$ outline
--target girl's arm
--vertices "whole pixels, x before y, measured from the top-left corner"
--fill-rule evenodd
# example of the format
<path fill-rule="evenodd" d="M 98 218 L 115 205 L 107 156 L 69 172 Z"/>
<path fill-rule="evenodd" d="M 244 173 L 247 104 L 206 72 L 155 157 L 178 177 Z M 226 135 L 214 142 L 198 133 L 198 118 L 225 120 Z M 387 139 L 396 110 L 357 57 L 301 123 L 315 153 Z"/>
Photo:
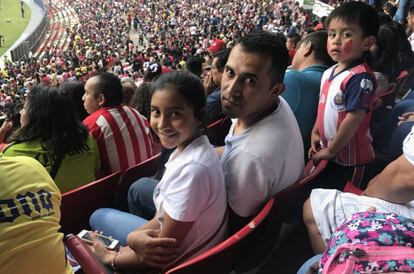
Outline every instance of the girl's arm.
<path fill-rule="evenodd" d="M 175 259 L 179 253 L 175 238 L 160 238 L 159 223 L 154 219 L 153 219 L 143 226 L 132 232 L 128 236 L 128 247 L 121 247 L 120 252 L 117 254 L 116 252 L 107 250 L 98 240 L 93 239 L 93 250 L 98 259 L 104 264 L 110 266 L 114 264 L 115 269 L 124 270 L 154 268 L 161 268 L 163 267 Z"/>

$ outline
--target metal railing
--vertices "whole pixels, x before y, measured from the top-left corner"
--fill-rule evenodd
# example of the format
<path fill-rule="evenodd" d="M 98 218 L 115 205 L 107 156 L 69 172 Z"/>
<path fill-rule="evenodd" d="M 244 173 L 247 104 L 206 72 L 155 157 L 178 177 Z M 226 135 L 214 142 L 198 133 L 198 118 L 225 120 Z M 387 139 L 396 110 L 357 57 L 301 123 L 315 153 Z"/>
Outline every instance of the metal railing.
<path fill-rule="evenodd" d="M 49 24 L 49 20 L 46 14 L 46 7 L 42 0 L 32 0 L 43 10 L 43 19 L 35 29 L 29 34 L 27 38 L 20 43 L 17 47 L 11 50 L 11 57 L 13 62 L 18 61 L 28 55 L 30 51 L 34 52 L 40 45 L 44 37 L 47 32 Z"/>

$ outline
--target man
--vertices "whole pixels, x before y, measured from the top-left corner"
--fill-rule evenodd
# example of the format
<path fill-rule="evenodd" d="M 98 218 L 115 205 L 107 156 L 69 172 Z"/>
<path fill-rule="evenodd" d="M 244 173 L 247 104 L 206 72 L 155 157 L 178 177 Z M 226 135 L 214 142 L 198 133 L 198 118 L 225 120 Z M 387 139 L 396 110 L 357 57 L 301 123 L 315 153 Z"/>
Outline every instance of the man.
<path fill-rule="evenodd" d="M 376 208 L 378 212 L 393 212 L 408 218 L 414 218 L 414 126 L 410 133 L 406 138 L 403 145 L 403 154 L 398 158 L 387 166 L 382 172 L 372 179 L 364 193 L 360 196 L 349 193 L 343 193 L 337 190 L 323 189 L 317 189 L 313 190 L 310 197 L 304 204 L 304 220 L 307 227 L 312 246 L 315 253 L 322 253 L 333 232 L 339 226 L 357 212 L 362 212 L 372 207 Z"/>
<path fill-rule="evenodd" d="M 320 84 L 323 72 L 330 66 L 334 64 L 326 49 L 327 35 L 326 31 L 318 31 L 308 35 L 298 43 L 297 49 L 292 61 L 291 69 L 286 72 L 284 80 L 285 90 L 282 95 L 292 109 L 298 123 L 303 140 L 305 154 L 310 149 L 310 141 L 312 128 L 315 122 L 319 98 Z"/>
<path fill-rule="evenodd" d="M 135 165 L 152 156 L 152 143 L 149 126 L 147 120 L 133 108 L 127 106 L 121 105 L 123 98 L 123 93 L 120 79 L 113 74 L 104 72 L 97 74 L 88 80 L 85 85 L 85 93 L 83 97 L 84 105 L 85 109 L 90 115 L 83 121 L 96 141 L 100 150 L 102 175 L 107 175 L 114 172 L 123 171 L 130 167 Z"/>
<path fill-rule="evenodd" d="M 0 273 L 53 273 L 60 274 L 73 273 L 70 264 L 66 259 L 63 241 L 63 234 L 59 232 L 61 193 L 44 167 L 33 158 L 19 156 L 15 157 L 0 157 L 0 262 Z"/>
<path fill-rule="evenodd" d="M 223 116 L 220 96 L 221 98 L 221 81 L 224 70 L 224 67 L 229 57 L 230 49 L 224 49 L 214 54 L 213 55 L 212 67 L 209 74 L 207 74 L 204 80 L 204 85 L 206 89 L 208 95 L 207 100 L 207 110 L 209 117 L 209 123 L 216 121 L 224 117 Z"/>
<path fill-rule="evenodd" d="M 235 118 L 226 139 L 224 148 L 217 148 L 223 166 L 228 195 L 228 202 L 236 218 L 235 228 L 239 220 L 243 222 L 259 211 L 261 207 L 267 200 L 278 192 L 293 184 L 301 177 L 304 165 L 302 140 L 296 120 L 290 108 L 284 99 L 279 96 L 284 88 L 283 80 L 289 57 L 285 45 L 281 44 L 275 35 L 264 31 L 254 31 L 240 39 L 232 49 L 224 71 L 221 83 L 221 97 L 223 112 L 231 118 Z"/>
<path fill-rule="evenodd" d="M 283 79 L 288 61 L 288 54 L 286 48 L 275 35 L 264 31 L 255 31 L 241 38 L 231 51 L 221 81 L 221 101 L 224 114 L 234 119 L 233 123 L 225 142 L 225 146 L 216 148 L 223 166 L 228 196 L 228 202 L 233 212 L 232 217 L 232 230 L 238 228 L 258 212 L 267 200 L 278 192 L 293 184 L 301 177 L 304 166 L 304 154 L 301 136 L 296 120 L 286 101 L 278 95 L 284 90 Z M 157 181 L 146 182 L 140 181 L 134 183 L 129 190 L 128 199 L 130 212 L 143 214 L 143 216 L 153 216 L 154 210 L 151 198 Z"/>
<path fill-rule="evenodd" d="M 289 58 L 290 62 L 288 63 L 291 63 L 296 52 L 297 43 L 301 40 L 301 36 L 296 32 L 294 32 L 287 35 L 286 46 L 286 47 L 288 50 Z"/>
<path fill-rule="evenodd" d="M 411 1 L 411 2 L 408 9 L 407 22 L 407 26 L 410 33 L 411 33 L 408 39 L 410 43 L 413 52 L 414 50 L 414 1 Z"/>

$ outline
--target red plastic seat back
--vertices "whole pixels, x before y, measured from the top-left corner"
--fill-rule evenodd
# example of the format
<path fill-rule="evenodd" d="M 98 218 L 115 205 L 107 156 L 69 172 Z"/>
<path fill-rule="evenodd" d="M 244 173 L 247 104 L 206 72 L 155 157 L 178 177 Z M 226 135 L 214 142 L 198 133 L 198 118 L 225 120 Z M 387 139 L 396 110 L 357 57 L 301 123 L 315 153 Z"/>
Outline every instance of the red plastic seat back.
<path fill-rule="evenodd" d="M 89 217 L 95 210 L 99 208 L 112 206 L 114 200 L 116 188 L 120 178 L 120 173 L 118 172 L 67 192 L 62 195 L 61 212 L 61 219 L 60 223 L 62 227 L 61 231 L 66 234 L 73 233 L 77 234 L 79 232 L 83 229 L 89 228 Z"/>
<path fill-rule="evenodd" d="M 232 123 L 230 118 L 225 117 L 212 123 L 208 125 L 206 134 L 211 144 L 216 146 L 220 146 L 224 145 L 224 140 L 228 133 Z"/>
<path fill-rule="evenodd" d="M 304 173 L 301 179 L 286 189 L 278 193 L 274 197 L 274 202 L 270 212 L 256 232 L 248 237 L 240 251 L 237 260 L 237 272 L 246 272 L 256 267 L 270 256 L 278 240 L 282 225 L 285 220 L 293 215 L 298 202 L 299 195 L 301 195 L 316 176 L 321 173 L 326 166 L 328 161 L 326 160 L 321 160 L 317 166 L 314 166 L 312 161 L 309 161 L 304 170 Z M 299 202 L 301 207 L 303 203 Z"/>
<path fill-rule="evenodd" d="M 212 274 L 210 273 L 219 274 L 228 274 L 234 264 L 235 256 L 237 253 L 239 247 L 247 240 L 249 236 L 259 233 L 257 228 L 261 226 L 263 222 L 269 214 L 275 202 L 275 198 L 274 197 L 269 200 L 258 214 L 247 224 L 237 232 L 221 243 L 200 255 L 189 260 L 167 271 L 167 274 Z"/>
<path fill-rule="evenodd" d="M 129 168 L 125 171 L 124 171 L 122 175 L 119 183 L 117 187 L 116 196 L 115 201 L 116 199 L 116 206 L 121 210 L 127 210 L 127 203 L 126 205 L 128 191 L 130 186 L 137 180 L 144 177 L 149 177 L 155 174 L 156 170 L 156 162 L 160 155 L 160 153 L 134 166 Z"/>

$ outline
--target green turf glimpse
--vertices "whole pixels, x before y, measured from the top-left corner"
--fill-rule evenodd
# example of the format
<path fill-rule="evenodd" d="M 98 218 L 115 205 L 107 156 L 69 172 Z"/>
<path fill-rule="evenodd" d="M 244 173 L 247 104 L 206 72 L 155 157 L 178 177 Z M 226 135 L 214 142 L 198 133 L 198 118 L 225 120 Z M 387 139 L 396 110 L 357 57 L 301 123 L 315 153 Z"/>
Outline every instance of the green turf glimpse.
<path fill-rule="evenodd" d="M 20 36 L 30 21 L 31 15 L 31 11 L 29 7 L 24 3 L 24 19 L 21 15 L 20 4 L 20 0 L 0 0 L 0 35 L 4 35 L 4 41 L 5 42 L 1 41 L 2 47 L 0 47 L 0 56 L 4 54 L 14 43 Z"/>

